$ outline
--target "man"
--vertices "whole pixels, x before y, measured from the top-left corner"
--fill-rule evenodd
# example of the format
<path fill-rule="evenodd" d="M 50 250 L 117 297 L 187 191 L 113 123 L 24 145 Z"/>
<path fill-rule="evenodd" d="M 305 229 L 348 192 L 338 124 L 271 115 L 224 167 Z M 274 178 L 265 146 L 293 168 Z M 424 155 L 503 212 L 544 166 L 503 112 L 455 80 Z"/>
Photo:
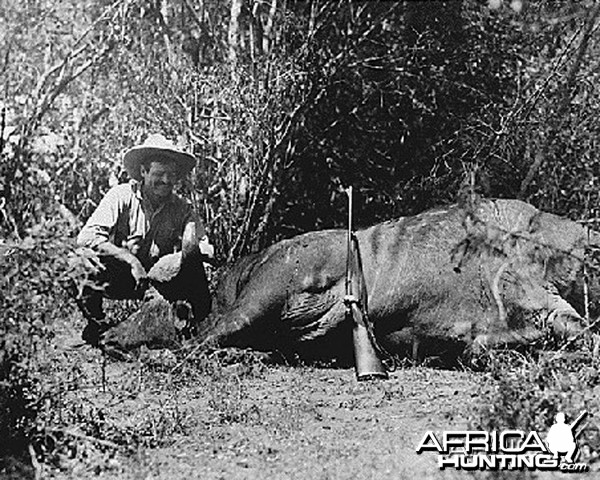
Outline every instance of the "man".
<path fill-rule="evenodd" d="M 128 183 L 115 186 L 108 191 L 77 237 L 77 243 L 81 247 L 80 256 L 88 258 L 86 280 L 78 290 L 76 297 L 77 303 L 88 322 L 82 336 L 85 341 L 93 345 L 98 345 L 100 336 L 110 325 L 102 309 L 102 297 L 119 299 L 132 298 L 143 298 L 148 286 L 147 271 L 162 257 L 181 249 L 181 240 L 184 230 L 189 223 L 194 222 L 202 253 L 212 257 L 213 250 L 206 238 L 202 225 L 196 217 L 190 204 L 172 192 L 178 181 L 191 172 L 196 162 L 195 157 L 179 149 L 170 141 L 160 134 L 149 135 L 144 144 L 133 147 L 125 153 L 123 160 L 125 168 L 132 180 Z M 180 292 L 184 296 L 209 296 L 202 263 L 197 265 L 199 283 L 197 288 Z M 191 298 L 179 298 L 183 300 L 195 300 Z"/>

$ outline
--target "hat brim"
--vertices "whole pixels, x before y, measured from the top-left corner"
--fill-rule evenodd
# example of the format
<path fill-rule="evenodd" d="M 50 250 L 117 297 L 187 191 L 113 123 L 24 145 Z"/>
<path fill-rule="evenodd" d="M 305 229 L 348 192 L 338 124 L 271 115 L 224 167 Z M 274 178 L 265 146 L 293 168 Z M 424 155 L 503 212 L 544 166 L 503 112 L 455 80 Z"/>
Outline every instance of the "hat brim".
<path fill-rule="evenodd" d="M 140 168 L 141 164 L 144 159 L 151 158 L 170 160 L 176 163 L 183 177 L 192 171 L 196 163 L 196 158 L 189 154 L 175 150 L 143 146 L 138 146 L 132 148 L 125 153 L 123 159 L 124 166 L 130 177 L 138 181 L 142 180 Z"/>

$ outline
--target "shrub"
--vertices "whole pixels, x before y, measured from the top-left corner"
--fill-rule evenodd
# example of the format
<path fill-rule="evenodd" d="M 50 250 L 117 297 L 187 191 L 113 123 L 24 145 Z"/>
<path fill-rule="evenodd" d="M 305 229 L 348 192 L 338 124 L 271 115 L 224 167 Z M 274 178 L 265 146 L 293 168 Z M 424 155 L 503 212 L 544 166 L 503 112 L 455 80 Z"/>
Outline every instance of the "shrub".
<path fill-rule="evenodd" d="M 585 422 L 578 427 L 581 432 L 578 442 L 583 454 L 581 460 L 585 462 L 596 462 L 600 455 L 600 430 L 596 416 L 600 409 L 600 387 L 599 360 L 586 350 L 581 352 L 549 352 L 536 359 L 513 352 L 498 352 L 488 358 L 488 377 L 492 386 L 491 390 L 485 392 L 479 427 L 489 431 L 507 429 L 516 429 L 526 431 L 536 431 L 545 434 L 554 422 L 557 412 L 564 412 L 567 417 L 567 422 L 571 422 L 584 410 L 589 413 Z"/>
<path fill-rule="evenodd" d="M 40 383 L 41 359 L 36 355 L 52 337 L 51 325 L 55 318 L 68 316 L 70 308 L 60 284 L 61 279 L 67 271 L 66 257 L 70 248 L 64 237 L 69 228 L 62 220 L 53 220 L 28 231 L 28 236 L 22 241 L 1 241 L 0 246 L 0 360 L 0 433 L 0 459 L 7 459 L 13 456 L 22 457 L 36 431 L 36 420 L 43 394 Z M 0 469 L 8 467 L 5 462 Z"/>

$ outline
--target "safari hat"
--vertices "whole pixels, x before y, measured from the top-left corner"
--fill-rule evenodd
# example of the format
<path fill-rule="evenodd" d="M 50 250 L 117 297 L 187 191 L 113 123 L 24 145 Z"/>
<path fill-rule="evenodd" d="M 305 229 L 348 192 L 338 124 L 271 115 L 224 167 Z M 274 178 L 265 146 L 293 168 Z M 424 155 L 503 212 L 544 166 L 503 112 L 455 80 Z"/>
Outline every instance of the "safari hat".
<path fill-rule="evenodd" d="M 183 151 L 172 142 L 160 134 L 152 134 L 147 137 L 143 144 L 135 146 L 128 150 L 124 155 L 123 160 L 124 166 L 130 177 L 140 182 L 141 178 L 140 166 L 143 159 L 150 157 L 155 157 L 173 160 L 178 166 L 183 175 L 188 174 L 194 167 L 196 163 L 196 158 L 192 155 Z"/>

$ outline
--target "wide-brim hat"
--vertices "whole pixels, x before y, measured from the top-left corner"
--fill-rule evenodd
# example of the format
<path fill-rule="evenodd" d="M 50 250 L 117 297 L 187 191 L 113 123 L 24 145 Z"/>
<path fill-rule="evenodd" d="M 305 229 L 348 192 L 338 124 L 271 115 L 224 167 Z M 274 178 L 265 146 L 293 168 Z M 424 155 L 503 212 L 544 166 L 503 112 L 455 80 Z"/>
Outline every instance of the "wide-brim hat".
<path fill-rule="evenodd" d="M 140 166 L 143 160 L 147 158 L 173 160 L 178 166 L 182 175 L 187 175 L 194 167 L 196 163 L 196 158 L 192 155 L 183 151 L 172 142 L 160 134 L 152 134 L 147 137 L 143 144 L 135 146 L 130 149 L 124 154 L 123 159 L 124 167 L 131 178 L 140 181 L 141 177 Z"/>

